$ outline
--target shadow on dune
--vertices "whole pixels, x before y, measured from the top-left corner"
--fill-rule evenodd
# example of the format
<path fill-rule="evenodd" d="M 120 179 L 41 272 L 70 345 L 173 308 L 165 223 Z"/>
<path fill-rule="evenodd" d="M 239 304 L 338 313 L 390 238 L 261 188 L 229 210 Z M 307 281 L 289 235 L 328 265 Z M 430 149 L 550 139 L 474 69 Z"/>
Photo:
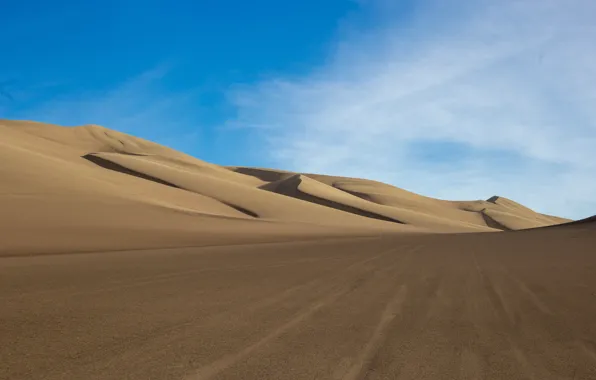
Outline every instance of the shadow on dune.
<path fill-rule="evenodd" d="M 596 228 L 596 215 L 590 217 L 566 223 L 555 225 L 543 227 L 544 228 L 560 228 L 571 227 L 592 228 Z"/>
<path fill-rule="evenodd" d="M 152 176 L 130 169 L 106 159 L 92 154 L 87 154 L 81 157 L 103 168 L 124 174 L 130 175 L 139 178 L 186 191 L 189 191 L 170 182 L 165 181 L 159 178 Z M 246 215 L 257 219 L 260 215 L 236 205 L 221 201 L 218 201 Z"/>
<path fill-rule="evenodd" d="M 480 213 L 485 222 L 488 227 L 504 231 L 511 231 L 511 229 L 500 223 L 495 220 L 485 213 L 485 209 L 483 209 Z"/>
<path fill-rule="evenodd" d="M 594 215 L 594 216 L 579 220 L 560 225 L 560 226 L 571 225 L 585 225 L 590 224 L 596 227 L 596 215 Z"/>
<path fill-rule="evenodd" d="M 268 170 L 253 168 L 240 167 L 238 168 L 232 168 L 231 170 L 238 173 L 254 177 L 267 182 L 273 182 L 281 180 L 289 176 L 294 175 L 293 173 L 277 172 L 279 171 Z"/>
<path fill-rule="evenodd" d="M 277 182 L 264 185 L 259 188 L 269 191 L 304 201 L 339 210 L 361 216 L 393 223 L 404 224 L 402 221 L 355 207 L 344 204 L 303 192 L 299 188 L 299 184 L 302 182 L 301 175 L 297 174 L 289 178 L 284 179 Z"/>
<path fill-rule="evenodd" d="M 97 165 L 106 169 L 133 176 L 140 178 L 158 183 L 164 185 L 180 189 L 180 187 L 172 183 L 163 180 L 159 178 L 135 171 L 118 164 L 111 161 L 95 155 L 91 154 L 87 154 L 81 157 Z"/>
<path fill-rule="evenodd" d="M 545 226 L 516 230 L 510 231 L 516 233 L 532 231 L 542 231 L 546 230 L 550 231 L 559 230 L 563 231 L 566 230 L 570 230 L 585 231 L 596 232 L 596 215 L 583 219 L 578 220 L 565 223 Z"/>
<path fill-rule="evenodd" d="M 260 216 L 254 212 L 251 211 L 236 205 L 218 200 L 220 202 L 244 214 L 251 217 L 255 218 L 259 218 Z"/>

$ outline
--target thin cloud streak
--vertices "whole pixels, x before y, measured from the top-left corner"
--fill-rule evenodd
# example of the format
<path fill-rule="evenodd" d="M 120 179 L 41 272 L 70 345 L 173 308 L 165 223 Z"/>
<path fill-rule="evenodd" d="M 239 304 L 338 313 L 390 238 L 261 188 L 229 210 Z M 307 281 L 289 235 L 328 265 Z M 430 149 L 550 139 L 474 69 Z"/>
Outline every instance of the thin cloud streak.
<path fill-rule="evenodd" d="M 51 99 L 41 103 L 32 108 L 10 113 L 11 119 L 25 119 L 72 126 L 77 125 L 96 124 L 155 141 L 161 141 L 171 147 L 189 150 L 195 142 L 198 146 L 201 132 L 192 120 L 194 113 L 188 110 L 197 110 L 195 103 L 196 93 L 192 91 L 182 92 L 167 91 L 161 83 L 171 71 L 170 67 L 163 65 L 151 69 L 103 91 L 97 91 L 57 94 Z"/>

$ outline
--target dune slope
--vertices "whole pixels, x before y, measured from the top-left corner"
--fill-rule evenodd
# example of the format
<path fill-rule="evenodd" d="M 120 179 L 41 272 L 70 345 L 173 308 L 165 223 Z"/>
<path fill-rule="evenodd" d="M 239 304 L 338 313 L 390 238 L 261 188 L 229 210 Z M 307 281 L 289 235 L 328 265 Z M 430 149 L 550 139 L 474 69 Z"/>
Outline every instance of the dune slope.
<path fill-rule="evenodd" d="M 0 246 L 0 254 L 16 254 L 23 252 L 83 251 L 168 246 L 175 244 L 200 245 L 249 240 L 255 241 L 336 235 L 438 232 L 489 232 L 523 229 L 562 223 L 568 220 L 543 215 L 503 198 L 466 202 L 453 202 L 429 198 L 376 181 L 265 169 L 218 166 L 146 140 L 95 125 L 65 127 L 35 122 L 0 120 L 0 209 L 0 227 L 6 236 Z"/>
<path fill-rule="evenodd" d="M 329 204 L 329 207 L 338 207 L 337 204 L 368 211 L 374 210 L 374 213 L 389 217 L 402 223 L 426 228 L 433 231 L 476 231 L 515 230 L 553 225 L 571 221 L 567 219 L 541 214 L 506 198 L 495 196 L 487 200 L 463 201 L 447 201 L 424 196 L 377 181 L 362 179 L 304 173 L 294 173 L 280 170 L 240 167 L 228 167 L 232 171 L 252 177 L 268 183 L 261 188 L 320 204 L 317 199 L 323 198 L 328 201 L 333 201 L 334 205 Z M 300 184 L 292 191 L 287 190 L 290 182 Z M 320 184 L 326 185 L 325 190 Z"/>

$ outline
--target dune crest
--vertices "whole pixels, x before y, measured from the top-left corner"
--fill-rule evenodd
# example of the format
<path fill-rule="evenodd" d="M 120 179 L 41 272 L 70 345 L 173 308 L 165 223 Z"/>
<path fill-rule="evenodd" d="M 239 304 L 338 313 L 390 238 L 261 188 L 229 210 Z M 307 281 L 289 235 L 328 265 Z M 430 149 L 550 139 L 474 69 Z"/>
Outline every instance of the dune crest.
<path fill-rule="evenodd" d="M 153 142 L 95 125 L 67 127 L 34 122 L 0 120 L 0 161 L 0 205 L 3 211 L 0 221 L 0 229 L 8 232 L 0 253 L 30 251 L 82 250 L 105 249 L 112 247 L 139 247 L 146 244 L 167 246 L 174 243 L 207 244 L 218 236 L 230 236 L 229 240 L 249 238 L 255 240 L 288 239 L 296 236 L 367 235 L 395 233 L 493 232 L 540 227 L 569 222 L 569 220 L 541 214 L 506 198 L 496 196 L 484 201 L 449 201 L 430 198 L 379 182 L 370 180 L 246 167 L 224 167 L 209 163 Z M 25 239 L 33 230 L 41 235 L 38 243 Z M 155 231 L 148 240 L 140 231 Z"/>

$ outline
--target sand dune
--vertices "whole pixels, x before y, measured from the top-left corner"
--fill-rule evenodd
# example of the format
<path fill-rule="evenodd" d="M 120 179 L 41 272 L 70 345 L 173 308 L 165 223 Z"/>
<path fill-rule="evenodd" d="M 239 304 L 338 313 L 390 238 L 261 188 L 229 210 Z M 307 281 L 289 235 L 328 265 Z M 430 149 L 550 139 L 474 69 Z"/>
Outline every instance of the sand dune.
<path fill-rule="evenodd" d="M 69 128 L 33 122 L 0 121 L 0 342 L 0 379 L 169 379 L 192 380 L 223 379 L 293 380 L 306 379 L 596 379 L 596 307 L 593 299 L 596 289 L 596 217 L 575 221 L 541 214 L 498 195 L 487 200 L 453 201 L 434 199 L 372 180 L 244 167 L 220 167 L 151 142 L 94 125 Z"/>
<path fill-rule="evenodd" d="M 387 217 L 404 224 L 420 227 L 435 232 L 514 230 L 546 226 L 568 222 L 568 219 L 555 217 L 541 214 L 503 197 L 494 196 L 487 200 L 467 201 L 449 201 L 436 199 L 420 195 L 386 184 L 371 180 L 312 174 L 304 174 L 268 169 L 237 167 L 229 167 L 232 170 L 269 183 L 261 188 L 321 204 L 320 198 L 334 203 L 328 207 L 339 208 L 339 204 Z M 289 182 L 296 183 L 298 180 L 300 184 L 295 192 L 289 190 Z M 326 184 L 326 188 L 315 183 Z"/>
<path fill-rule="evenodd" d="M 277 194 L 272 194 L 237 181 L 232 181 L 225 177 L 204 173 L 202 174 L 171 165 L 164 160 L 154 160 L 152 156 L 134 156 L 115 153 L 98 153 L 93 155 L 137 173 L 141 173 L 149 178 L 158 179 L 170 186 L 202 195 L 238 210 L 249 217 L 270 220 L 318 224 L 341 225 L 362 225 L 362 219 L 349 215 L 345 215 L 334 209 L 303 202 L 297 199 L 284 197 Z M 372 220 L 369 225 L 374 226 L 375 224 Z"/>
<path fill-rule="evenodd" d="M 30 251 L 49 252 L 64 250 L 100 250 L 178 244 L 209 244 L 222 234 L 233 240 L 243 234 L 255 240 L 327 234 L 364 234 L 440 232 L 470 232 L 512 230 L 557 224 L 567 220 L 539 214 L 512 201 L 497 197 L 486 201 L 452 202 L 425 197 L 376 181 L 243 167 L 228 168 L 208 163 L 152 142 L 95 125 L 67 127 L 24 121 L 0 121 L 0 158 L 4 164 L 0 168 L 0 205 L 3 211 L 0 224 L 7 236 L 0 248 L 1 254 Z M 122 231 L 126 226 L 139 231 L 159 230 L 146 239 Z M 35 230 L 38 240 L 24 239 Z"/>
<path fill-rule="evenodd" d="M 213 244 L 225 238 L 225 242 L 288 239 L 350 233 L 378 233 L 373 224 L 364 227 L 358 218 L 342 218 L 342 212 L 314 205 L 311 211 L 296 199 L 293 203 L 281 196 L 283 204 L 258 196 L 270 194 L 256 189 L 262 182 L 201 161 L 156 144 L 95 126 L 71 128 L 28 122 L 1 122 L 0 164 L 0 228 L 3 232 L 0 254 L 44 253 Z M 144 178 L 100 165 L 90 157 L 108 156 L 145 159 L 138 164 L 152 167 L 165 178 Z M 197 185 L 206 195 L 166 185 L 167 179 Z M 248 210 L 254 207 L 264 218 L 254 218 Z M 276 208 L 278 212 L 270 215 L 265 212 Z M 336 219 L 342 221 L 336 225 L 330 222 Z M 269 221 L 266 216 L 279 216 Z M 295 218 L 287 221 L 295 210 Z M 376 228 L 382 230 L 387 226 L 381 225 Z M 320 224 L 327 218 L 328 225 Z M 228 199 L 231 193 L 236 198 Z M 351 231 L 350 226 L 359 228 Z"/>

